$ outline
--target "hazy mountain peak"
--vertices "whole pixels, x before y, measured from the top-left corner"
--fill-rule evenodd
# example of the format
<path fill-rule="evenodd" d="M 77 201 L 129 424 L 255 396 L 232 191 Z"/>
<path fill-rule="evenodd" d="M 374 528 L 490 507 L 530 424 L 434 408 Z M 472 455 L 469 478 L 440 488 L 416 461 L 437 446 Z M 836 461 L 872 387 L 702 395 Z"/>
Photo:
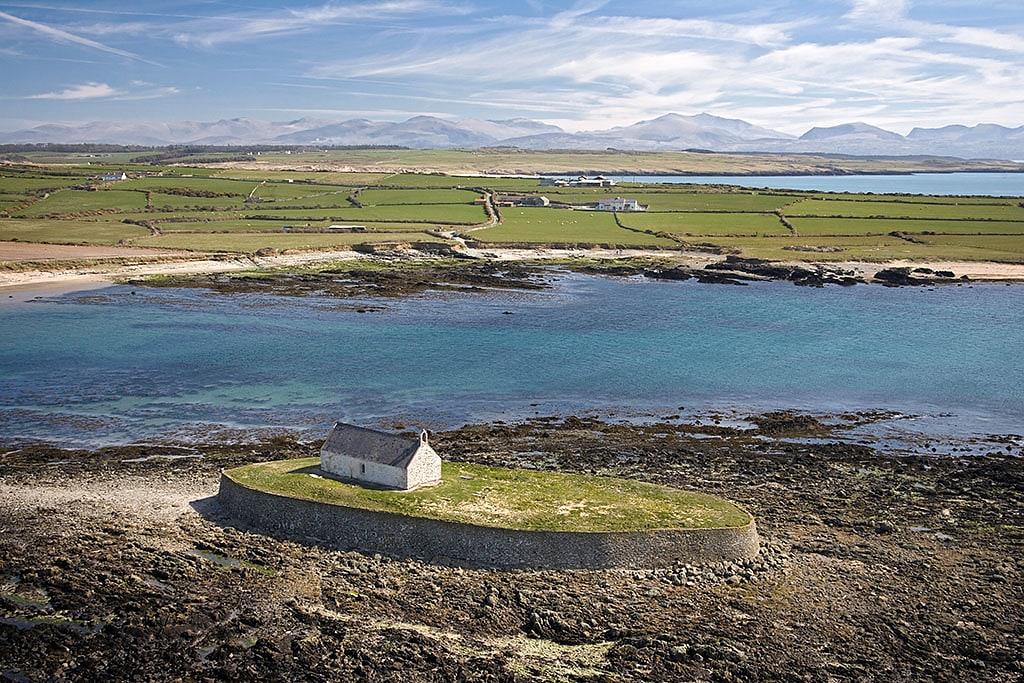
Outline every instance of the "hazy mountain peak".
<path fill-rule="evenodd" d="M 844 136 L 868 136 L 889 139 L 904 139 L 899 134 L 862 122 L 854 122 L 827 127 L 815 127 L 800 136 L 800 140 L 818 140 Z"/>
<path fill-rule="evenodd" d="M 303 118 L 285 122 L 271 122 L 241 117 L 209 122 L 92 122 L 75 126 L 48 124 L 25 130 L 0 134 L 0 143 L 92 143 L 160 146 L 172 144 L 250 145 L 257 144 L 301 145 L 396 145 L 417 148 L 470 148 L 505 145 L 533 149 L 582 149 L 677 150 L 698 148 L 726 152 L 810 152 L 873 155 L 919 154 L 981 158 L 1024 159 L 1024 126 L 1013 128 L 993 124 L 951 125 L 940 128 L 915 128 L 907 137 L 860 121 L 833 126 L 812 128 L 798 138 L 737 119 L 722 117 L 706 112 L 686 116 L 675 112 L 629 125 L 571 134 L 554 125 L 523 118 L 495 120 L 467 119 L 456 122 L 429 115 L 413 116 L 402 122 L 375 121 L 364 118 L 337 121 Z"/>

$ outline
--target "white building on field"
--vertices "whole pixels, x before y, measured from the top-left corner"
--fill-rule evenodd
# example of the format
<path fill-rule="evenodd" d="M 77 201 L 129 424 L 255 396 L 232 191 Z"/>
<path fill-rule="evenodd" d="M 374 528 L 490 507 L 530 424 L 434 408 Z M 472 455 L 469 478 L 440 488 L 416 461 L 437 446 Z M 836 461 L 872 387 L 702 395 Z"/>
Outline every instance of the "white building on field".
<path fill-rule="evenodd" d="M 606 198 L 599 200 L 597 207 L 599 211 L 633 212 L 646 210 L 647 207 L 639 204 L 638 200 L 618 197 Z"/>
<path fill-rule="evenodd" d="M 438 484 L 441 479 L 441 458 L 429 444 L 426 430 L 422 431 L 418 438 L 411 438 L 337 422 L 320 450 L 321 468 L 324 472 L 337 478 L 373 486 L 403 490 L 411 490 L 422 486 Z"/>

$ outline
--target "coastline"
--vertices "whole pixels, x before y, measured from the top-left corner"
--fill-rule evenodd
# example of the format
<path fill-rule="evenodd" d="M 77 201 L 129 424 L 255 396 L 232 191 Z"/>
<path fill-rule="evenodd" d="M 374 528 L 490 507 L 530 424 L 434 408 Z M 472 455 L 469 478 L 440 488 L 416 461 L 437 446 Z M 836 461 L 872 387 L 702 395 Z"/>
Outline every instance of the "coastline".
<path fill-rule="evenodd" d="M 196 275 L 238 272 L 255 269 L 281 269 L 371 258 L 394 261 L 395 255 L 373 256 L 353 250 L 339 250 L 291 253 L 269 256 L 247 256 L 217 257 L 190 255 L 179 252 L 151 256 L 157 260 L 128 263 L 119 262 L 121 247 L 98 250 L 99 256 L 91 255 L 91 247 L 63 249 L 59 257 L 52 259 L 53 269 L 45 267 L 46 260 L 24 258 L 8 249 L 9 243 L 0 243 L 0 263 L 30 260 L 34 267 L 26 270 L 0 270 L 0 290 L 55 285 L 77 288 L 81 285 L 111 283 L 122 279 L 160 275 Z M 607 262 L 630 259 L 650 259 L 669 260 L 678 267 L 695 271 L 728 261 L 726 256 L 708 253 L 634 249 L 468 248 L 456 252 L 468 260 L 504 262 L 544 262 L 588 259 Z M 978 261 L 922 261 L 898 260 L 879 262 L 849 261 L 793 261 L 770 262 L 774 266 L 845 271 L 868 282 L 885 269 L 921 269 L 935 271 L 951 271 L 957 279 L 985 282 L 1024 282 L 1024 264 Z M 402 255 L 407 259 L 428 258 L 432 255 L 404 249 Z M 124 256 L 144 258 L 127 251 Z M 77 261 L 72 267 L 65 264 L 68 260 Z"/>

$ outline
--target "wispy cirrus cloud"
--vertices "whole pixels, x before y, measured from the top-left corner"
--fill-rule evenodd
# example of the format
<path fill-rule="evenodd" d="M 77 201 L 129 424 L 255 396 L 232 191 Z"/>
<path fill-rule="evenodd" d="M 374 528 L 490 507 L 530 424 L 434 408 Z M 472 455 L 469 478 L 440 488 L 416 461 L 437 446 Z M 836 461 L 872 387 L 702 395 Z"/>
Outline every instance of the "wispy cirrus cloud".
<path fill-rule="evenodd" d="M 689 66 L 685 58 L 701 54 L 711 58 L 716 54 L 726 59 L 733 53 L 784 46 L 790 41 L 789 33 L 798 23 L 748 23 L 713 21 L 697 19 L 642 18 L 614 15 L 592 16 L 604 3 L 595 3 L 557 13 L 554 17 L 528 20 L 497 17 L 482 31 L 452 49 L 452 42 L 425 33 L 422 42 L 426 46 L 403 53 L 320 63 L 308 74 L 315 78 L 399 76 L 456 76 L 471 80 L 501 81 L 510 78 L 539 78 L 574 74 L 586 82 L 620 79 L 651 82 L 683 76 L 681 69 Z"/>
<path fill-rule="evenodd" d="M 183 90 L 126 79 L 179 82 L 191 95 L 166 104 L 157 115 L 230 117 L 265 109 L 268 91 L 289 111 L 375 112 L 388 117 L 432 111 L 449 117 L 526 116 L 554 122 L 570 130 L 601 129 L 671 112 L 710 112 L 797 134 L 813 125 L 830 125 L 856 120 L 908 130 L 915 125 L 996 121 L 1012 126 L 1024 121 L 1024 99 L 1019 94 L 1024 77 L 1024 18 L 1014 0 L 940 0 L 779 0 L 752 5 L 734 0 L 689 3 L 595 0 L 504 2 L 497 0 L 296 0 L 292 3 L 188 2 L 172 0 L 138 8 L 111 0 L 72 3 L 68 0 L 9 0 L 0 13 L 0 56 L 11 98 L 32 99 L 39 116 L 68 116 L 72 103 L 170 98 Z M 127 116 L 150 116 L 154 108 L 108 107 Z M 145 65 L 164 63 L 157 74 Z"/>
<path fill-rule="evenodd" d="M 153 63 L 134 53 L 109 46 L 94 40 L 39 22 L 25 19 L 0 11 L 0 19 L 31 30 L 40 35 L 57 42 L 72 44 L 143 62 Z"/>
<path fill-rule="evenodd" d="M 34 100 L 64 100 L 68 101 L 81 100 L 109 99 L 123 101 L 153 99 L 178 94 L 180 89 L 173 87 L 162 87 L 143 82 L 133 81 L 127 88 L 117 89 L 106 83 L 96 82 L 89 82 L 69 87 L 61 90 L 26 96 L 25 99 Z"/>
<path fill-rule="evenodd" d="M 1024 112 L 1013 78 L 1023 76 L 1020 60 L 985 58 L 994 51 L 1024 50 L 1024 40 L 1016 40 L 1009 29 L 976 28 L 910 19 L 915 9 L 909 0 L 854 0 L 845 13 L 792 13 L 773 22 L 758 14 L 697 17 L 636 17 L 605 13 L 608 2 L 583 3 L 546 17 L 493 17 L 485 30 L 444 41 L 425 26 L 419 40 L 402 53 L 378 54 L 317 63 L 305 74 L 313 79 L 367 80 L 384 78 L 452 94 L 453 99 L 476 99 L 482 107 L 518 92 L 518 108 L 546 116 L 562 114 L 559 125 L 578 128 L 571 123 L 620 117 L 625 122 L 670 111 L 745 111 L 756 121 L 797 132 L 804 120 L 787 127 L 788 112 L 805 107 L 832 123 L 871 117 L 897 124 L 928 112 L 963 111 L 966 99 Z M 411 88 L 402 97 L 414 97 Z"/>
<path fill-rule="evenodd" d="M 908 0 L 853 0 L 850 10 L 844 15 L 846 19 L 857 22 L 885 22 L 889 23 L 905 19 L 910 4 Z"/>
<path fill-rule="evenodd" d="M 90 82 L 70 87 L 63 90 L 28 96 L 26 99 L 39 100 L 81 100 L 105 98 L 109 98 L 119 94 L 119 91 L 105 83 Z"/>
<path fill-rule="evenodd" d="M 363 25 L 384 19 L 422 15 L 456 15 L 468 13 L 468 9 L 433 0 L 392 0 L 385 2 L 368 2 L 343 5 L 328 4 L 317 7 L 283 10 L 268 14 L 255 14 L 212 17 L 187 24 L 174 34 L 174 40 L 182 45 L 209 48 L 222 44 L 243 43 L 275 36 L 281 36 L 311 31 L 321 31 L 330 26 L 345 25 Z"/>
<path fill-rule="evenodd" d="M 956 44 L 990 50 L 1024 53 L 1024 37 L 1019 33 L 980 27 L 950 25 L 942 22 L 932 22 L 914 19 L 912 15 L 913 6 L 910 0 L 854 0 L 852 9 L 842 18 L 855 24 L 871 26 L 896 34 L 923 38 L 945 43 Z"/>

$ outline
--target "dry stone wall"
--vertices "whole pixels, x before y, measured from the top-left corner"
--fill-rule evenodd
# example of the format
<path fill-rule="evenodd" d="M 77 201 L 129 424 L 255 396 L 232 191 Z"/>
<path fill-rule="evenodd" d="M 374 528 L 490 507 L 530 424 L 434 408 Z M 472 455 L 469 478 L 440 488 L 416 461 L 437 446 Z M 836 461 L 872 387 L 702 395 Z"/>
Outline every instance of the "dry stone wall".
<path fill-rule="evenodd" d="M 753 520 L 745 527 L 721 529 L 671 529 L 623 532 L 578 532 L 532 531 L 496 528 L 381 512 L 291 498 L 246 487 L 222 473 L 218 500 L 233 516 L 257 529 L 310 539 L 339 548 L 381 553 L 396 557 L 413 557 L 431 561 L 503 568 L 599 569 L 616 567 L 649 568 L 666 566 L 678 561 L 693 563 L 732 561 L 753 557 L 758 551 L 758 537 Z"/>

